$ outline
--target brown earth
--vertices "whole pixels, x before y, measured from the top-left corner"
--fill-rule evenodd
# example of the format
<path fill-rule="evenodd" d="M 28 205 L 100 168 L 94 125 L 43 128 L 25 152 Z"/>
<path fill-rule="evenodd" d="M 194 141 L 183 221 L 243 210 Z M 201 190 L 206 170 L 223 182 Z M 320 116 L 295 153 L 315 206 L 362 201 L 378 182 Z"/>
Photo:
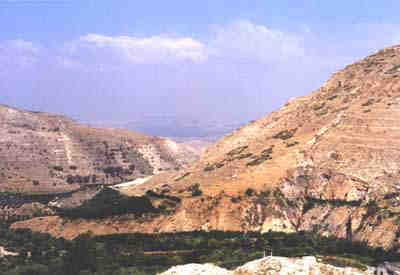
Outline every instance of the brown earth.
<path fill-rule="evenodd" d="M 400 245 L 400 87 L 400 45 L 381 51 L 355 63 L 335 74 L 319 89 L 305 96 L 289 100 L 282 108 L 224 137 L 206 151 L 200 160 L 186 169 L 158 174 L 146 183 L 123 190 L 126 195 L 143 196 L 149 190 L 182 198 L 181 203 L 170 213 L 142 220 L 125 217 L 116 217 L 99 220 L 67 220 L 60 217 L 39 218 L 14 224 L 13 228 L 26 227 L 64 237 L 71 238 L 82 232 L 89 230 L 97 234 L 106 234 L 120 232 L 167 232 L 197 230 L 227 230 L 286 231 L 311 230 L 322 234 L 368 241 L 371 245 L 394 249 Z"/>

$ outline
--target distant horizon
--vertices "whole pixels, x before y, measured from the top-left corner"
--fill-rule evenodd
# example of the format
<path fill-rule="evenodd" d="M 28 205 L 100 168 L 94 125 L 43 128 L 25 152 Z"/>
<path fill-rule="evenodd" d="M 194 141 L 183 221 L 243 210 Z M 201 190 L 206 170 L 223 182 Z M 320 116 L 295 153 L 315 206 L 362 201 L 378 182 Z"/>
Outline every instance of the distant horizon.
<path fill-rule="evenodd" d="M 208 141 L 214 141 L 238 128 L 251 122 L 249 121 L 243 123 L 239 122 L 231 122 L 223 123 L 216 121 L 207 121 L 205 125 L 202 120 L 203 125 L 197 125 L 195 121 L 191 120 L 189 117 L 187 121 L 181 120 L 182 125 L 177 125 L 165 124 L 164 117 L 160 116 L 160 121 L 154 121 L 150 119 L 143 122 L 138 120 L 124 121 L 88 121 L 76 119 L 62 113 L 46 112 L 38 110 L 31 110 L 17 107 L 6 104 L 0 103 L 0 105 L 19 110 L 23 112 L 40 113 L 64 117 L 72 120 L 78 123 L 100 128 L 121 129 L 135 131 L 150 136 L 157 136 L 171 138 L 175 139 L 177 141 L 201 140 Z M 209 125 L 214 122 L 220 123 L 217 125 Z M 176 122 L 177 117 L 174 117 Z"/>

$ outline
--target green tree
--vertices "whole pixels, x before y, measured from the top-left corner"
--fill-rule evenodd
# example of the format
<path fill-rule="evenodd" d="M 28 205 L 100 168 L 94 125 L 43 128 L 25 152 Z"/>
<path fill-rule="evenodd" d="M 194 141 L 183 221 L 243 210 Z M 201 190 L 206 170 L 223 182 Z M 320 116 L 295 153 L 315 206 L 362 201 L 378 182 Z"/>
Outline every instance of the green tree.
<path fill-rule="evenodd" d="M 79 274 L 80 271 L 89 270 L 93 272 L 96 271 L 96 256 L 95 241 L 92 240 L 90 234 L 86 233 L 77 237 L 74 242 L 71 248 L 67 252 L 64 259 L 64 269 L 67 275 L 74 275 Z"/>

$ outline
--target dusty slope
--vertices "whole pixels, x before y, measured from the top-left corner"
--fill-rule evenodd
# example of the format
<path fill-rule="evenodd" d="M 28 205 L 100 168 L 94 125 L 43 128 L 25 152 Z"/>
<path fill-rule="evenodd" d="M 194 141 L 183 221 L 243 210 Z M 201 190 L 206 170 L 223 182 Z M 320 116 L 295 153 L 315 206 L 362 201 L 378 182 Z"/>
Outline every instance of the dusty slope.
<path fill-rule="evenodd" d="M 128 195 L 145 195 L 148 190 L 182 198 L 182 202 L 171 213 L 146 220 L 121 219 L 118 223 L 112 219 L 70 222 L 58 217 L 16 223 L 14 227 L 26 227 L 60 236 L 72 237 L 83 230 L 90 230 L 97 234 L 141 231 L 145 232 L 203 230 L 232 230 L 283 231 L 312 230 L 323 234 L 369 241 L 370 245 L 382 246 L 386 248 L 398 247 L 400 243 L 400 152 L 399 148 L 400 122 L 400 45 L 381 51 L 349 66 L 334 75 L 319 89 L 308 95 L 291 100 L 276 112 L 237 130 L 221 139 L 218 143 L 207 150 L 200 161 L 183 171 L 163 173 L 154 177 L 146 183 L 124 191 Z M 98 225 L 110 224 L 99 229 Z"/>
<path fill-rule="evenodd" d="M 150 137 L 131 131 L 116 129 L 102 129 L 80 124 L 62 116 L 20 110 L 6 106 L 0 104 L 0 169 L 0 191 L 5 191 L 31 193 L 43 193 L 62 192 L 75 189 L 80 185 L 93 183 L 100 184 L 111 184 L 133 179 L 147 175 L 151 175 L 166 169 L 180 168 L 196 158 L 196 154 L 169 139 L 156 137 Z"/>

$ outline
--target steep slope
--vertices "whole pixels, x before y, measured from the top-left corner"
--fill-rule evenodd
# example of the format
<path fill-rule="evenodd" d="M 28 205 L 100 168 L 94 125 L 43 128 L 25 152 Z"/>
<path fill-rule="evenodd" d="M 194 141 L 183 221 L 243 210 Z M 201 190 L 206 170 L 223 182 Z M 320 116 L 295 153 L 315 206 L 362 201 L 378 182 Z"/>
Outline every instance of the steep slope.
<path fill-rule="evenodd" d="M 399 148 L 400 124 L 400 45 L 381 51 L 349 66 L 334 75 L 319 89 L 308 95 L 290 100 L 279 110 L 233 132 L 208 149 L 200 160 L 185 170 L 159 174 L 147 182 L 124 190 L 124 194 L 132 196 L 148 196 L 156 206 L 164 194 L 182 199 L 171 211 L 145 219 L 122 219 L 112 222 L 114 227 L 105 226 L 112 221 L 106 219 L 94 221 L 68 221 L 60 217 L 52 217 L 47 220 L 34 220 L 17 223 L 14 227 L 29 227 L 36 230 L 49 232 L 57 236 L 74 237 L 79 232 L 90 230 L 96 234 L 139 231 L 144 232 L 204 230 L 225 230 L 286 231 L 311 230 L 323 234 L 368 241 L 370 245 L 397 248 L 400 244 L 400 152 Z"/>
<path fill-rule="evenodd" d="M 102 129 L 80 124 L 62 116 L 43 113 L 23 111 L 0 104 L 0 192 L 39 193 L 56 193 L 74 190 L 85 184 L 113 184 L 159 173 L 163 170 L 181 168 L 197 157 L 195 153 L 167 138 L 149 137 L 136 132 L 118 129 Z"/>

